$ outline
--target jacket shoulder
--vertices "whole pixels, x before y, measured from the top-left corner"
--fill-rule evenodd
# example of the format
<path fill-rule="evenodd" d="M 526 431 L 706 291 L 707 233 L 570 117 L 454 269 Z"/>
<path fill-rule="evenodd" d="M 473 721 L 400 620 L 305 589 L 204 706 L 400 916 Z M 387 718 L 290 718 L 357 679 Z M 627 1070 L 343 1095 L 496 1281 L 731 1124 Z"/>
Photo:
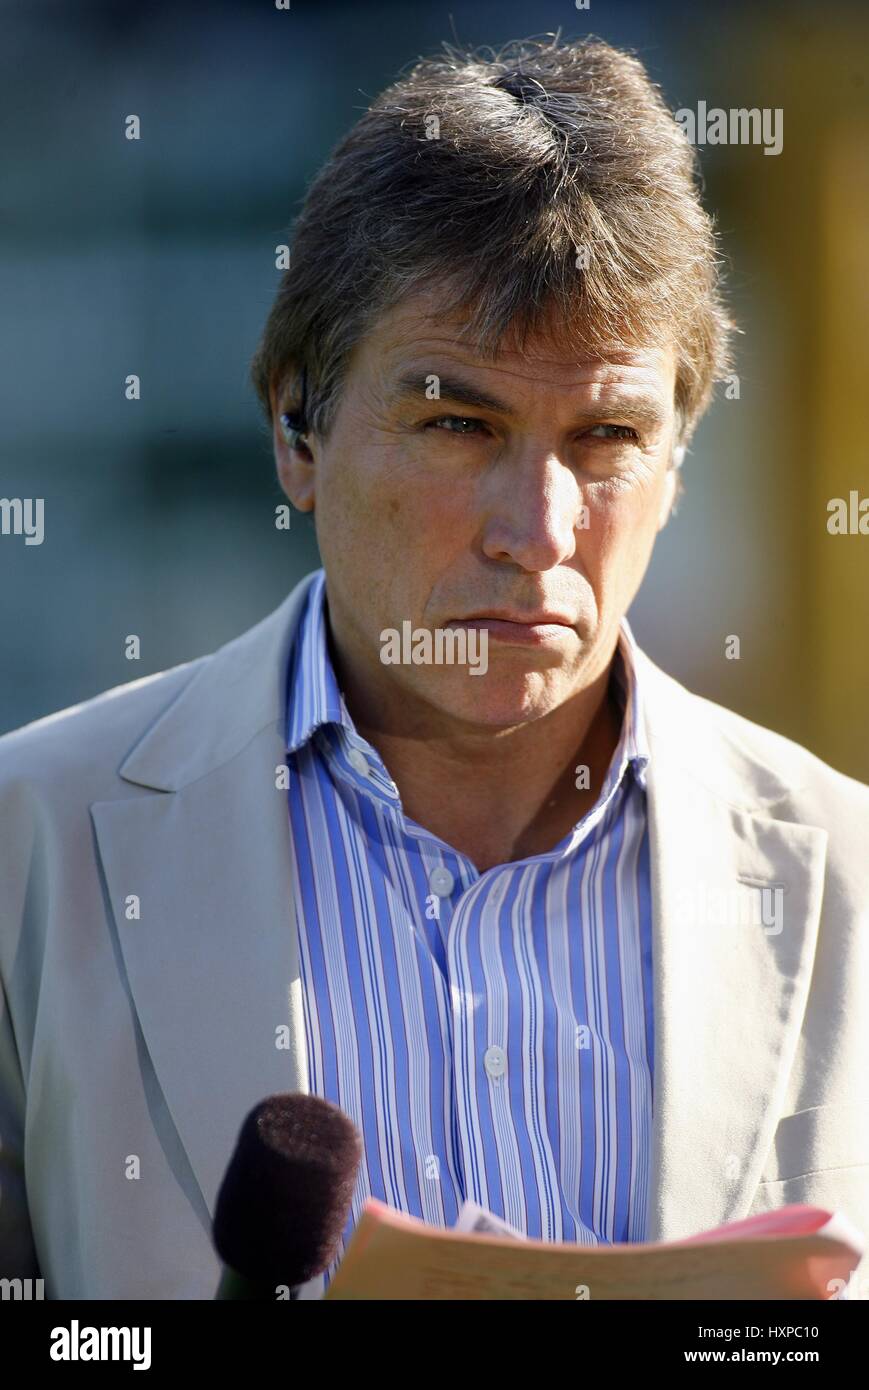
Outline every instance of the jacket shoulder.
<path fill-rule="evenodd" d="M 708 709 L 730 741 L 746 758 L 765 765 L 785 783 L 791 795 L 822 801 L 828 797 L 869 815 L 869 786 L 826 763 L 802 744 L 713 702 L 697 696 L 698 700 Z"/>
<path fill-rule="evenodd" d="M 709 764 L 719 765 L 718 755 L 723 752 L 728 772 L 728 785 L 735 802 L 765 801 L 772 815 L 836 830 L 847 839 L 862 835 L 863 857 L 869 828 L 869 786 L 831 766 L 802 744 L 688 689 L 645 657 L 646 665 L 656 687 L 657 708 L 668 707 L 667 726 L 684 759 L 688 760 L 702 779 Z"/>
<path fill-rule="evenodd" d="M 177 697 L 210 656 L 206 655 L 154 674 L 107 689 L 90 698 L 29 723 L 0 736 L 0 792 L 14 785 L 45 782 L 55 786 L 59 772 L 80 772 L 84 789 L 105 782 L 106 777 L 116 773 L 138 736 L 143 735 Z"/>
<path fill-rule="evenodd" d="M 724 755 L 715 765 L 727 767 L 727 795 L 733 805 L 754 808 L 771 819 L 821 828 L 827 832 L 827 880 L 830 886 L 844 881 L 851 885 L 851 894 L 869 890 L 869 786 L 829 765 L 801 744 L 685 688 L 671 677 L 665 677 L 677 712 L 672 725 L 678 738 L 684 737 L 691 752 L 683 753 L 703 781 L 713 750 Z"/>

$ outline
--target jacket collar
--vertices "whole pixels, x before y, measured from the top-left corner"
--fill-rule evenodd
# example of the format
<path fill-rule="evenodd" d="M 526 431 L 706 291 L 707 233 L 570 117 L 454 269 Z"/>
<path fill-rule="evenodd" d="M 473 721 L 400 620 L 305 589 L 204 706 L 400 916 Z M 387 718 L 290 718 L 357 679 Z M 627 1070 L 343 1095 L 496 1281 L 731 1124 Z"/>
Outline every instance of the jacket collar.
<path fill-rule="evenodd" d="M 305 576 L 276 609 L 257 624 L 211 654 L 191 663 L 191 677 L 175 700 L 137 742 L 119 769 L 119 775 L 130 782 L 162 791 L 179 791 L 236 757 L 257 734 L 268 727 L 284 729 L 287 666 L 308 593 L 317 572 Z"/>

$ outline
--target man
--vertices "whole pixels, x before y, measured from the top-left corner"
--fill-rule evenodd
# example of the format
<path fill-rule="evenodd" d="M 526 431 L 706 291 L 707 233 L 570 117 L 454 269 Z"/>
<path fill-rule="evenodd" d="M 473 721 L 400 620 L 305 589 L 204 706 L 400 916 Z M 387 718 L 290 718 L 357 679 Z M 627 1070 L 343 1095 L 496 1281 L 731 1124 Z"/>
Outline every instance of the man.
<path fill-rule="evenodd" d="M 296 508 L 313 511 L 323 565 L 260 624 L 211 655 L 109 692 L 0 740 L 3 1021 L 0 1045 L 0 1261 L 7 1276 L 43 1275 L 50 1298 L 210 1298 L 219 1272 L 208 1234 L 216 1194 L 243 1115 L 270 1092 L 310 1090 L 338 1103 L 361 1128 L 365 1151 L 347 1234 L 369 1194 L 436 1224 L 451 1224 L 468 1196 L 537 1238 L 588 1243 L 671 1239 L 796 1201 L 842 1209 L 869 1237 L 869 1112 L 866 1080 L 869 791 L 790 742 L 686 691 L 639 651 L 625 618 L 677 494 L 680 460 L 726 361 L 729 323 L 716 288 L 714 235 L 697 198 L 692 152 L 639 63 L 600 42 L 542 42 L 486 59 L 453 51 L 424 62 L 373 103 L 312 185 L 253 373 L 272 426 L 280 483 Z"/>

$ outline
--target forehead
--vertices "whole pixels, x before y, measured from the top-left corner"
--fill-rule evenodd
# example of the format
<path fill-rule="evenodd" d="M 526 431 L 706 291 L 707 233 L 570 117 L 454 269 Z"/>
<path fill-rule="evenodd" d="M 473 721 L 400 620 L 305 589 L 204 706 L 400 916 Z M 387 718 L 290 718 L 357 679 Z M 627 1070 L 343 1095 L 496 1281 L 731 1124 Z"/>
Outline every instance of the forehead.
<path fill-rule="evenodd" d="M 361 344 L 359 365 L 374 373 L 381 387 L 388 388 L 416 370 L 423 376 L 453 364 L 493 374 L 507 388 L 509 383 L 572 389 L 587 384 L 603 385 L 618 384 L 671 394 L 676 376 L 676 350 L 673 342 L 632 345 L 614 343 L 595 356 L 567 355 L 546 329 L 528 337 L 520 350 L 508 333 L 495 357 L 480 357 L 460 333 L 467 317 L 459 313 L 448 317 L 438 309 L 436 292 L 428 291 L 408 299 L 383 315 Z"/>

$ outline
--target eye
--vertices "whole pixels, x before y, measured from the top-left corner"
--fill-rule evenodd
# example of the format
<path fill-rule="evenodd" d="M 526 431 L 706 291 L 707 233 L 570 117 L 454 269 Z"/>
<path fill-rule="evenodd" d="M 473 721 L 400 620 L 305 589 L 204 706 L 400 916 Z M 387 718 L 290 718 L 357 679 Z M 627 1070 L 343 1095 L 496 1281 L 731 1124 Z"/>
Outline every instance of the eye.
<path fill-rule="evenodd" d="M 615 424 L 603 423 L 594 427 L 587 432 L 589 436 L 600 438 L 608 438 L 617 442 L 628 440 L 633 441 L 639 441 L 639 434 L 631 427 Z M 603 436 L 595 434 L 597 430 L 608 431 L 618 431 L 616 435 Z"/>
<path fill-rule="evenodd" d="M 485 422 L 474 417 L 463 417 L 451 415 L 436 418 L 426 423 L 423 428 L 455 433 L 459 435 L 464 435 L 480 432 L 475 428 L 468 430 L 464 428 L 456 428 L 456 426 L 462 427 L 467 426 L 485 428 Z"/>

